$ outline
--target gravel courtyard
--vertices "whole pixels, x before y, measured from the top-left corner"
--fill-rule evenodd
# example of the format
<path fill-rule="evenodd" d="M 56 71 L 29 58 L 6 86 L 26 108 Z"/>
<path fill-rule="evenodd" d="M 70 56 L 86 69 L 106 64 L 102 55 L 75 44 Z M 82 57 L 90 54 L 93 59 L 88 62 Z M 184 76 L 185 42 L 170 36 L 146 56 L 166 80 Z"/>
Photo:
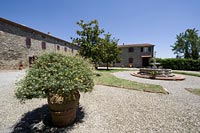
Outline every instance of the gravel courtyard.
<path fill-rule="evenodd" d="M 192 94 L 184 90 L 185 87 L 196 87 L 200 88 L 199 81 L 200 83 L 200 78 L 196 77 L 186 76 L 186 80 L 182 81 L 162 81 L 138 78 L 130 75 L 131 72 L 118 72 L 113 74 L 117 77 L 145 83 L 160 84 L 169 91 L 169 95 L 150 93 L 104 86 L 96 85 L 92 93 L 81 93 L 80 106 L 79 105 L 78 117 L 74 125 L 72 125 L 65 129 L 60 129 L 49 126 L 52 124 L 48 122 L 48 112 L 46 99 L 32 99 L 23 104 L 14 97 L 15 85 L 16 80 L 20 79 L 26 73 L 23 71 L 8 71 L 6 72 L 0 72 L 0 132 L 4 133 L 11 132 L 59 132 L 82 133 L 121 133 L 128 132 L 132 133 L 137 132 L 161 132 L 166 133 L 179 132 L 183 133 L 186 132 L 195 133 L 200 132 L 200 97 Z"/>

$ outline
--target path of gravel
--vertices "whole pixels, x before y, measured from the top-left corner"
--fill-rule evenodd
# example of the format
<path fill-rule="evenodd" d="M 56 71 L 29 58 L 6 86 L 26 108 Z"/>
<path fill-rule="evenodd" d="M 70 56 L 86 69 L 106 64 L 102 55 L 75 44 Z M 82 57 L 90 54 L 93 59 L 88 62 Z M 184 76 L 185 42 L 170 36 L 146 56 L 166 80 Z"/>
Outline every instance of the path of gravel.
<path fill-rule="evenodd" d="M 200 88 L 200 79 L 199 77 L 180 75 L 186 78 L 185 80 L 181 81 L 172 81 L 158 80 L 154 80 L 142 78 L 140 78 L 132 76 L 130 70 L 128 73 L 128 71 L 126 72 L 119 72 L 112 74 L 115 75 L 117 77 L 125 79 L 139 82 L 144 83 L 157 84 L 162 86 L 166 89 L 167 89 L 170 94 L 169 97 L 174 97 L 178 100 L 182 100 L 187 103 L 193 104 L 194 103 L 196 105 L 200 105 L 200 97 L 186 91 L 185 88 Z M 177 74 L 175 74 L 178 76 L 181 76 Z M 135 71 L 134 73 L 136 73 Z"/>
<path fill-rule="evenodd" d="M 200 132 L 200 103 L 200 97 L 191 94 L 184 91 L 182 88 L 186 85 L 192 87 L 186 82 L 191 82 L 195 86 L 196 82 L 193 80 L 200 80 L 197 78 L 189 77 L 193 79 L 184 81 L 174 82 L 175 81 L 163 83 L 167 89 L 171 92 L 169 95 L 151 93 L 115 88 L 116 87 L 95 86 L 94 91 L 90 93 L 81 94 L 79 113 L 77 122 L 72 126 L 71 126 L 66 129 L 60 129 L 49 127 L 48 124 L 44 124 L 42 120 L 44 118 L 46 109 L 46 99 L 35 99 L 27 101 L 25 104 L 21 104 L 14 96 L 15 84 L 14 86 L 15 79 L 22 76 L 24 72 L 10 72 L 4 73 L 0 72 L 0 132 L 4 133 L 7 132 L 28 132 L 32 131 L 39 132 L 60 132 L 83 133 L 105 133 L 109 132 L 113 133 L 134 132 L 170 132 Z M 150 81 L 138 79 L 134 77 L 130 77 L 130 72 L 115 73 L 116 76 L 132 80 L 141 80 L 138 82 L 148 82 Z M 179 88 L 181 82 L 183 83 Z"/>

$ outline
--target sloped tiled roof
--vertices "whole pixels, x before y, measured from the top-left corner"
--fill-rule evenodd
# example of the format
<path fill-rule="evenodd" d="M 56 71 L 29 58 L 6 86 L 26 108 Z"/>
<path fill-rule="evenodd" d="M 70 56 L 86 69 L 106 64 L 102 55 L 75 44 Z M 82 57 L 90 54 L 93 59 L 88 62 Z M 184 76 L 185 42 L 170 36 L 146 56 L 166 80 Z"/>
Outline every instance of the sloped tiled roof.
<path fill-rule="evenodd" d="M 0 17 L 0 21 L 6 23 L 17 27 L 26 31 L 28 31 L 39 34 L 50 37 L 51 38 L 61 41 L 62 41 L 68 44 L 68 45 L 72 45 L 73 44 L 69 42 L 59 38 L 51 35 L 49 34 L 47 34 L 37 30 L 24 25 L 11 21 L 4 18 Z M 78 47 L 77 45 L 73 45 L 73 46 Z"/>
<path fill-rule="evenodd" d="M 145 43 L 143 44 L 127 44 L 119 45 L 117 46 L 121 48 L 126 47 L 140 47 L 151 46 L 155 46 L 153 44 Z"/>

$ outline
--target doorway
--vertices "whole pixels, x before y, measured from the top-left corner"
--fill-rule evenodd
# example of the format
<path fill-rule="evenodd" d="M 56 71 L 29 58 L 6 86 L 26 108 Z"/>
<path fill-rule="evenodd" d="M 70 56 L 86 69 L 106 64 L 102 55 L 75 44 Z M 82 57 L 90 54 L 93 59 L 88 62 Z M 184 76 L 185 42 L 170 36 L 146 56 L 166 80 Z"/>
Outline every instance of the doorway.
<path fill-rule="evenodd" d="M 149 65 L 149 59 L 151 58 L 147 57 L 143 57 L 142 60 L 142 66 L 144 67 L 148 67 Z"/>

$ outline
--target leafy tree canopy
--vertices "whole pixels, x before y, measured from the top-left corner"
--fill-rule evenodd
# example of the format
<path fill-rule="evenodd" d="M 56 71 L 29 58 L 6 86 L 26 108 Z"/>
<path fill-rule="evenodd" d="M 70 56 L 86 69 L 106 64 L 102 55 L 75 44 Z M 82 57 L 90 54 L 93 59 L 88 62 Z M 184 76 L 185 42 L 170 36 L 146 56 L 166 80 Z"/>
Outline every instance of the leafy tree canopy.
<path fill-rule="evenodd" d="M 102 39 L 102 47 L 101 49 L 102 53 L 101 60 L 104 64 L 105 62 L 107 66 L 107 70 L 109 65 L 109 64 L 114 63 L 120 60 L 119 56 L 120 52 L 119 48 L 117 47 L 118 39 L 112 38 L 111 39 L 111 34 L 107 33 L 109 34 L 105 34 L 104 37 L 104 39 Z"/>
<path fill-rule="evenodd" d="M 194 27 L 194 29 L 187 29 L 184 33 L 180 33 L 180 34 L 176 36 L 177 41 L 175 43 L 173 47 L 172 45 L 172 51 L 174 51 L 174 54 L 178 55 L 177 56 L 177 57 L 181 57 L 191 59 L 198 59 L 200 56 L 199 57 L 200 49 L 200 37 L 198 35 L 198 29 L 197 31 Z"/>
<path fill-rule="evenodd" d="M 79 37 L 77 38 L 72 38 L 74 43 L 80 46 L 79 53 L 82 56 L 86 58 L 90 58 L 94 64 L 95 62 L 96 66 L 100 61 L 100 57 L 99 59 L 100 53 L 98 52 L 99 48 L 101 39 L 100 36 L 104 31 L 103 29 L 99 29 L 98 21 L 96 20 L 90 21 L 89 23 L 85 23 L 84 20 L 80 20 L 80 22 L 77 22 L 77 26 L 78 24 L 81 28 L 81 30 L 77 30 L 76 32 Z"/>
<path fill-rule="evenodd" d="M 81 27 L 81 30 L 77 30 L 77 32 L 76 32 L 79 37 L 75 38 L 72 38 L 74 43 L 80 46 L 79 53 L 82 56 L 86 58 L 90 58 L 97 68 L 98 64 L 102 63 L 102 62 L 106 63 L 110 63 L 115 62 L 118 57 L 119 52 L 117 50 L 117 44 L 118 40 L 114 39 L 115 38 L 111 39 L 111 34 L 105 34 L 104 38 L 101 37 L 104 32 L 104 29 L 100 29 L 97 20 L 93 20 L 87 23 L 86 23 L 82 20 L 76 23 Z"/>

